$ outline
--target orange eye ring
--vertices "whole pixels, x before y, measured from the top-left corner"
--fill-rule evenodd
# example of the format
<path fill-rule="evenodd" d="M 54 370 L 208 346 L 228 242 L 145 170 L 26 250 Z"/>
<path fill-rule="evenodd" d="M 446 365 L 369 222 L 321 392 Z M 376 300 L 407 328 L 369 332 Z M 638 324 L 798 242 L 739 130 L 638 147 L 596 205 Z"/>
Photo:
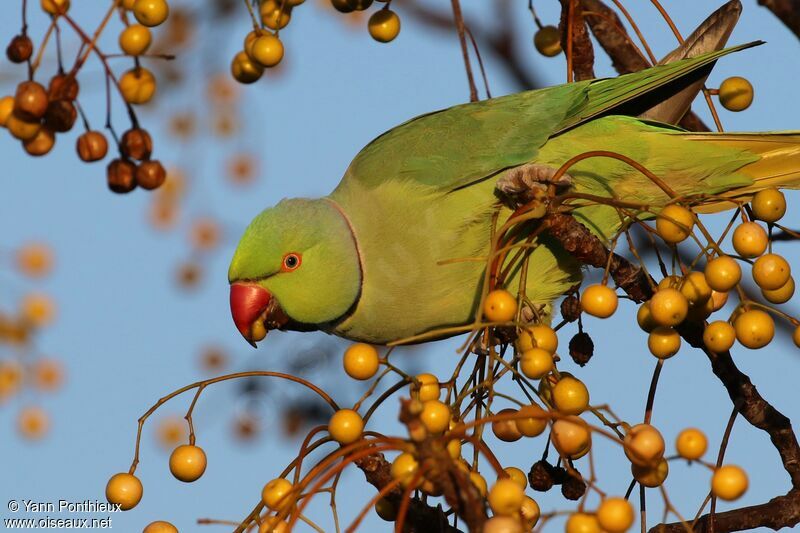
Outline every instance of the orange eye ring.
<path fill-rule="evenodd" d="M 281 272 L 290 272 L 296 270 L 300 266 L 302 262 L 302 258 L 301 254 L 292 252 L 293 253 L 287 253 L 283 258 Z"/>

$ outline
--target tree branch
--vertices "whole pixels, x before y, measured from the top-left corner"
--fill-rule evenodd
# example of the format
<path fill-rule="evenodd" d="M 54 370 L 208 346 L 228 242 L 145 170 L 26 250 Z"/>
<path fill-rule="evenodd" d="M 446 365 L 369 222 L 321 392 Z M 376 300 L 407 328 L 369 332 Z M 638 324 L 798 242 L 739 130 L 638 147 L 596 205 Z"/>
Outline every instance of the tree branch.
<path fill-rule="evenodd" d="M 758 0 L 759 5 L 767 8 L 789 28 L 800 39 L 800 0 Z"/>
<path fill-rule="evenodd" d="M 714 373 L 726 389 L 736 410 L 753 426 L 767 433 L 779 454 L 783 467 L 789 475 L 792 485 L 791 490 L 785 495 L 777 497 L 764 504 L 714 514 L 713 529 L 718 533 L 763 527 L 775 529 L 793 526 L 800 522 L 800 449 L 790 420 L 762 397 L 747 375 L 739 370 L 729 352 L 714 353 L 705 348 L 702 338 L 704 323 L 684 323 L 679 329 L 679 333 L 691 346 L 703 350 L 710 362 Z M 585 264 L 604 267 L 603 258 L 608 259 L 609 252 L 598 238 L 570 215 L 552 212 L 543 219 L 549 233 L 561 243 L 567 251 Z M 614 254 L 611 261 L 609 273 L 623 290 L 636 300 L 649 299 L 653 293 L 654 279 L 644 284 L 640 280 L 644 275 L 638 267 L 622 257 Z M 686 531 L 684 523 L 659 524 L 651 529 L 651 533 Z M 710 515 L 706 514 L 698 520 L 694 531 L 705 531 L 709 529 Z"/>

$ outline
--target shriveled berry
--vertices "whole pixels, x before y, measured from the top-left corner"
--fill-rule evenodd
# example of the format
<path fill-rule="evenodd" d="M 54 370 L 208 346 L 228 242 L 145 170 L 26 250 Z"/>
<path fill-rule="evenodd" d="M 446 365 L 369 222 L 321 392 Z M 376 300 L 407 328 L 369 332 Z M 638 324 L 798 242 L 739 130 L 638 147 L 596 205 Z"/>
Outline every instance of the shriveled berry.
<path fill-rule="evenodd" d="M 166 171 L 161 163 L 156 160 L 149 160 L 139 164 L 136 170 L 136 181 L 139 186 L 147 190 L 151 190 L 159 188 L 166 181 Z"/>
<path fill-rule="evenodd" d="M 72 102 L 65 100 L 51 100 L 47 108 L 44 119 L 44 126 L 56 132 L 66 132 L 71 130 L 77 118 L 77 110 Z"/>
<path fill-rule="evenodd" d="M 594 345 L 592 340 L 588 333 L 584 332 L 577 332 L 572 338 L 569 343 L 569 352 L 574 362 L 582 367 L 586 365 L 593 355 Z"/>
<path fill-rule="evenodd" d="M 44 116 L 48 105 L 48 96 L 46 91 L 42 85 L 33 81 L 25 81 L 20 83 L 17 87 L 15 96 L 14 109 L 13 113 L 23 120 L 37 120 Z"/>
<path fill-rule="evenodd" d="M 6 54 L 9 60 L 14 63 L 22 63 L 28 60 L 32 56 L 33 50 L 33 44 L 31 39 L 27 35 L 22 34 L 14 36 L 7 47 Z"/>
<path fill-rule="evenodd" d="M 125 159 L 118 158 L 111 161 L 107 167 L 107 182 L 110 190 L 116 193 L 126 193 L 130 192 L 136 188 L 136 166 L 131 162 Z"/>
<path fill-rule="evenodd" d="M 124 132 L 120 141 L 120 151 L 124 156 L 131 159 L 142 160 L 148 159 L 152 151 L 152 141 L 151 137 L 147 131 L 141 128 L 132 128 Z"/>
<path fill-rule="evenodd" d="M 73 101 L 78 97 L 79 91 L 79 84 L 75 76 L 71 74 L 60 73 L 53 76 L 50 81 L 48 87 L 48 96 L 50 100 L 59 100 L 61 99 Z"/>
<path fill-rule="evenodd" d="M 106 156 L 108 149 L 108 144 L 105 136 L 100 131 L 88 131 L 77 138 L 76 149 L 81 160 L 85 162 L 92 162 L 100 160 Z"/>
<path fill-rule="evenodd" d="M 578 500 L 583 497 L 583 496 L 586 491 L 586 484 L 582 478 L 569 472 L 561 486 L 561 490 L 562 494 L 566 499 L 574 501 Z"/>

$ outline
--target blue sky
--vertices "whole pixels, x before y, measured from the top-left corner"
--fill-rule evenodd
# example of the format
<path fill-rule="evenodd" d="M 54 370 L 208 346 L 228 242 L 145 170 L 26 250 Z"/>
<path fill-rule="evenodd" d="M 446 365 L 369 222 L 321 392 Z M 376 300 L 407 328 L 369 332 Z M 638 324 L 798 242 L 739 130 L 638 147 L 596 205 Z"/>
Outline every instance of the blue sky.
<path fill-rule="evenodd" d="M 234 368 L 276 369 L 304 347 L 328 341 L 315 334 L 274 334 L 254 352 L 242 342 L 229 317 L 225 271 L 236 240 L 252 215 L 285 197 L 322 195 L 334 188 L 354 153 L 376 135 L 414 115 L 467 101 L 467 86 L 456 35 L 433 32 L 404 16 L 402 33 L 391 46 L 372 42 L 364 28 L 352 29 L 308 0 L 281 34 L 287 48 L 285 74 L 244 88 L 239 106 L 244 130 L 232 140 L 220 141 L 208 135 L 191 142 L 174 141 L 166 134 L 164 117 L 176 109 L 209 113 L 202 85 L 159 94 L 156 110 L 141 113 L 143 124 L 155 134 L 155 155 L 170 166 L 180 164 L 192 181 L 185 212 L 213 216 L 225 223 L 225 244 L 208 259 L 205 282 L 197 293 L 185 294 L 174 287 L 173 268 L 189 256 L 185 227 L 166 235 L 155 233 L 146 223 L 149 195 L 141 191 L 118 197 L 105 190 L 103 164 L 85 165 L 74 156 L 74 134 L 68 134 L 46 158 L 32 159 L 7 135 L 0 135 L 3 171 L 0 175 L 0 309 L 14 308 L 19 294 L 35 286 L 14 276 L 6 252 L 29 240 L 44 240 L 56 249 L 57 271 L 40 287 L 54 295 L 59 305 L 59 319 L 37 339 L 37 350 L 64 360 L 69 377 L 62 391 L 49 397 L 27 393 L 0 407 L 0 518 L 9 517 L 4 507 L 8 499 L 44 501 L 102 499 L 107 477 L 130 466 L 137 418 L 163 394 L 200 378 L 195 356 L 200 347 L 212 342 L 230 349 Z M 197 405 L 195 420 L 199 443 L 208 453 L 209 467 L 203 479 L 189 486 L 172 479 L 163 454 L 146 426 L 139 475 L 145 486 L 145 498 L 135 510 L 113 517 L 116 531 L 137 531 L 154 519 L 170 520 L 182 531 L 196 531 L 199 516 L 235 520 L 245 516 L 256 502 L 262 485 L 280 472 L 295 454 L 300 441 L 278 438 L 277 420 L 267 420 L 267 435 L 252 446 L 240 446 L 229 437 L 229 420 L 242 407 L 235 383 L 209 387 Z M 769 44 L 720 61 L 708 83 L 713 87 L 729 75 L 744 75 L 756 85 L 756 102 L 741 114 L 720 111 L 728 130 L 757 131 L 799 128 L 800 110 L 796 104 L 797 39 L 766 11 L 749 0 L 731 43 L 763 39 Z M 596 345 L 596 358 L 585 369 L 563 364 L 589 385 L 594 403 L 610 403 L 624 419 L 638 420 L 655 360 L 646 351 L 646 336 L 635 327 L 632 305 L 624 305 L 612 321 L 586 320 Z M 680 428 L 702 426 L 715 449 L 730 411 L 729 401 L 702 354 L 685 348 L 665 367 L 653 417 L 670 444 Z M 733 356 L 774 405 L 790 417 L 800 415 L 794 391 L 797 353 L 785 339 L 760 352 L 738 349 Z M 789 488 L 788 481 L 766 436 L 738 420 L 727 457 L 749 471 L 752 486 L 742 503 L 759 503 Z M 204 23 L 196 37 L 202 43 L 184 58 L 195 76 L 225 69 L 249 27 L 243 5 L 234 23 Z M 514 19 L 527 62 L 547 85 L 564 82 L 564 58 L 547 59 L 536 54 L 530 43 L 535 28 L 521 0 Z M 707 490 L 708 472 L 676 464 L 666 485 L 676 505 L 691 515 Z M 257 183 L 244 191 L 229 187 L 223 178 L 226 156 L 243 149 L 262 157 Z M 41 404 L 52 416 L 51 434 L 34 445 L 18 438 L 13 424 L 20 405 Z M 673 37 L 648 2 L 628 2 L 658 56 L 674 47 Z M 456 362 L 453 341 L 423 347 L 401 365 L 444 373 Z M 81 98 L 96 128 L 103 124 L 103 90 L 97 62 L 89 61 Z M 346 524 L 371 494 L 358 471 L 346 476 L 339 503 Z M 686 34 L 720 2 L 679 2 L 663 2 Z M 615 453 L 597 467 L 603 489 L 623 493 L 629 480 L 626 463 Z M 503 463 L 527 469 L 542 451 L 542 439 L 526 445 L 497 445 Z M 511 93 L 517 89 L 489 51 L 483 51 L 493 94 Z M 324 386 L 345 403 L 354 399 L 351 384 L 337 364 L 335 374 L 322 377 Z M 107 2 L 75 2 L 73 16 L 92 29 Z M 10 93 L 25 71 L 2 60 L 3 92 Z M 464 1 L 466 12 L 491 24 L 493 12 L 486 5 Z M 17 32 L 17 12 L 9 8 L 0 23 L 0 36 Z M 555 490 L 547 495 L 533 494 L 545 510 L 566 507 Z M 535 2 L 540 16 L 546 22 L 557 21 L 557 2 Z M 183 414 L 191 397 L 181 397 L 164 407 L 165 412 Z M 264 408 L 276 414 L 286 387 L 279 387 Z M 395 404 L 390 405 L 376 428 L 391 431 Z M 38 11 L 31 18 L 32 32 L 40 37 L 46 20 Z M 789 192 L 788 226 L 800 224 L 792 206 L 799 196 Z M 598 54 L 598 75 L 611 75 L 605 56 Z M 796 261 L 797 248 L 783 243 L 778 249 Z M 111 51 L 117 30 L 111 29 L 102 44 Z M 371 517 L 364 530 L 389 529 Z M 598 453 L 612 450 L 601 443 Z M 53 70 L 52 59 L 42 68 Z M 403 18 L 402 0 L 396 9 Z"/>

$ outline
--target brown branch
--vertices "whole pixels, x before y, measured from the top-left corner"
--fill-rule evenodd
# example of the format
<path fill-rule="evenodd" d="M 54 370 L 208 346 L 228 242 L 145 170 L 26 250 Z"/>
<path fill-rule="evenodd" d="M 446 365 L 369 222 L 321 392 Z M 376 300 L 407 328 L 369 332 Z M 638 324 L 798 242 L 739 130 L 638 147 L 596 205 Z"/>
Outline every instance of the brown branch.
<path fill-rule="evenodd" d="M 764 527 L 775 529 L 793 526 L 800 522 L 800 446 L 791 425 L 791 421 L 762 397 L 747 375 L 739 370 L 729 352 L 713 353 L 706 349 L 702 339 L 704 324 L 684 323 L 679 329 L 679 333 L 691 346 L 703 350 L 710 362 L 714 373 L 725 387 L 734 406 L 747 422 L 768 434 L 781 459 L 782 465 L 790 477 L 792 488 L 786 495 L 779 496 L 766 503 L 715 514 L 714 519 L 714 529 L 717 533 Z M 550 234 L 562 243 L 565 249 L 580 261 L 593 266 L 606 266 L 602 259 L 610 254 L 600 240 L 570 215 L 549 213 L 545 219 Z M 620 271 L 624 280 L 637 280 L 644 276 L 635 265 L 615 254 L 612 259 L 609 273 L 616 281 Z M 646 283 L 634 283 L 634 293 L 628 294 L 635 299 L 652 297 L 654 279 Z M 685 523 L 659 524 L 651 529 L 651 533 L 686 531 Z M 707 531 L 710 517 L 706 514 L 698 520 L 695 531 Z M 625 290 L 628 285 L 618 281 L 618 285 Z M 630 278 L 631 272 L 639 271 L 635 277 Z"/>
<path fill-rule="evenodd" d="M 774 15 L 782 21 L 794 34 L 800 38 L 800 0 L 758 0 L 759 5 L 763 6 L 772 11 Z"/>
<path fill-rule="evenodd" d="M 451 0 L 452 9 L 463 58 L 469 86 L 470 97 L 470 101 L 474 102 L 478 100 L 477 88 L 475 83 L 470 61 L 465 34 L 465 26 L 459 0 Z"/>
<path fill-rule="evenodd" d="M 412 499 L 406 517 L 406 531 L 413 533 L 462 533 L 460 530 L 449 525 L 448 518 L 440 508 L 433 508 L 416 499 Z M 391 475 L 391 466 L 382 453 L 377 453 L 355 461 L 356 466 L 364 473 L 367 481 L 377 489 L 381 490 L 394 480 Z M 398 487 L 385 497 L 398 507 L 403 491 Z"/>
<path fill-rule="evenodd" d="M 511 19 L 510 2 L 502 2 L 495 6 L 495 17 L 499 19 L 497 29 L 491 30 L 470 20 L 465 20 L 465 26 L 469 28 L 476 41 L 481 48 L 488 48 L 496 57 L 500 59 L 500 63 L 517 83 L 521 89 L 531 89 L 541 86 L 536 77 L 525 67 L 530 57 L 520 53 L 521 49 L 516 46 L 516 36 L 514 32 L 515 25 Z M 430 27 L 443 31 L 449 32 L 453 30 L 454 25 L 452 16 L 443 11 L 434 9 L 415 0 L 404 0 L 403 5 L 404 13 L 413 17 L 418 21 Z"/>
<path fill-rule="evenodd" d="M 593 67 L 594 63 L 594 52 L 587 28 L 580 0 L 561 0 L 562 8 L 559 27 L 561 32 L 562 47 L 568 55 L 568 62 L 571 63 L 572 72 L 576 81 L 596 78 Z M 567 42 L 571 37 L 571 43 Z"/>

